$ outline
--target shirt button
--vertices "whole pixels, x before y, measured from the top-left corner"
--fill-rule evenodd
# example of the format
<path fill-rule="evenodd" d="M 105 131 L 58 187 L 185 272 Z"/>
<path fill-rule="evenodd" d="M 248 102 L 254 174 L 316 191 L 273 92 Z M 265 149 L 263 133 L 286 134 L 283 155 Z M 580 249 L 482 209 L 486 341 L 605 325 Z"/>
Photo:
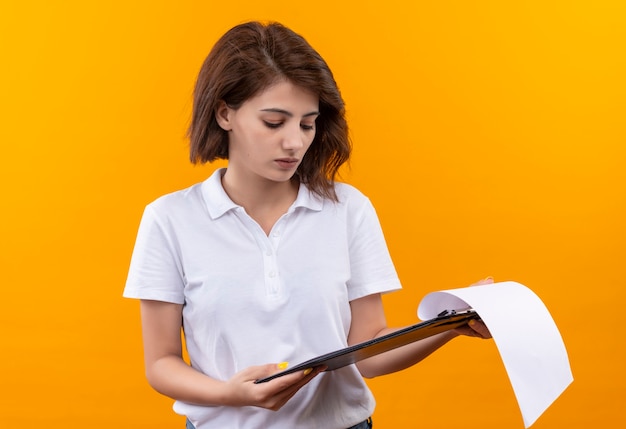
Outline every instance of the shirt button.
<path fill-rule="evenodd" d="M 269 273 L 269 277 L 272 278 L 276 277 L 276 272 L 274 271 L 270 271 Z"/>

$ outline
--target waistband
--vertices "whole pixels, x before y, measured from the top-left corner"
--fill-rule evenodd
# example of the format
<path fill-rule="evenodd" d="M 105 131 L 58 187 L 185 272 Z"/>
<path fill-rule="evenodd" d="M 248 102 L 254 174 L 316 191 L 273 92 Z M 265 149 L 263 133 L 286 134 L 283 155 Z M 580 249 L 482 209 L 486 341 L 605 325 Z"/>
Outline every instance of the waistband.
<path fill-rule="evenodd" d="M 371 417 L 368 418 L 368 419 L 362 422 L 347 429 L 372 429 L 373 426 L 373 422 Z M 195 427 L 187 418 L 186 423 L 186 429 L 195 429 Z"/>

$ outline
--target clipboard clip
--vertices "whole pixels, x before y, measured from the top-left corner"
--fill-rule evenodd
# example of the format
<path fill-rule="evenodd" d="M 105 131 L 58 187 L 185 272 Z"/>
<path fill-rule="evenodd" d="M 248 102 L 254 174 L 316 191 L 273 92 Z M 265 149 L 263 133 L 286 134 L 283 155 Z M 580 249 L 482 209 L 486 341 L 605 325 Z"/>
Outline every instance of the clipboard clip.
<path fill-rule="evenodd" d="M 456 309 L 448 310 L 446 309 L 437 314 L 437 317 L 451 316 L 456 314 L 474 312 L 474 310 L 470 307 L 466 307 L 468 308 L 460 309 Z"/>

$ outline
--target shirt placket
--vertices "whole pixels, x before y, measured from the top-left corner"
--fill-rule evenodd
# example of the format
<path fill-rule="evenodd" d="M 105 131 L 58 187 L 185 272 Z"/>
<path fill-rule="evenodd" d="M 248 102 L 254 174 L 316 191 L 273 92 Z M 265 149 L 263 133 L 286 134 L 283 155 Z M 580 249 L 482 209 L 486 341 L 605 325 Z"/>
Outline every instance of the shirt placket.
<path fill-rule="evenodd" d="M 268 295 L 272 297 L 276 297 L 280 295 L 281 287 L 280 275 L 277 258 L 277 251 L 282 232 L 283 218 L 281 218 L 274 226 L 270 232 L 269 236 L 264 235 L 266 244 L 264 255 L 264 264 L 266 288 Z"/>
<path fill-rule="evenodd" d="M 286 214 L 278 220 L 270 232 L 269 236 L 265 234 L 260 225 L 249 216 L 241 206 L 236 211 L 237 215 L 252 233 L 262 253 L 264 272 L 264 280 L 267 297 L 280 297 L 281 287 L 280 273 L 278 268 L 277 251 L 285 221 Z"/>

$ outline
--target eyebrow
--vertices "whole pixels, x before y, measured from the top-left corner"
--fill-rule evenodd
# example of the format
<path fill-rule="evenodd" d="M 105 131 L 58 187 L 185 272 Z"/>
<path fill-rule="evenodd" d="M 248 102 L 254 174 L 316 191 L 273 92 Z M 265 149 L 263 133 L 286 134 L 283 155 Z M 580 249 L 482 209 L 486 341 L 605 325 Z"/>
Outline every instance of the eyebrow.
<path fill-rule="evenodd" d="M 268 108 L 266 109 L 261 109 L 261 111 L 266 112 L 278 113 L 283 114 L 287 116 L 291 117 L 295 116 L 290 112 L 283 109 L 277 108 Z M 319 111 L 315 111 L 304 114 L 303 117 L 317 116 L 321 115 Z"/>

